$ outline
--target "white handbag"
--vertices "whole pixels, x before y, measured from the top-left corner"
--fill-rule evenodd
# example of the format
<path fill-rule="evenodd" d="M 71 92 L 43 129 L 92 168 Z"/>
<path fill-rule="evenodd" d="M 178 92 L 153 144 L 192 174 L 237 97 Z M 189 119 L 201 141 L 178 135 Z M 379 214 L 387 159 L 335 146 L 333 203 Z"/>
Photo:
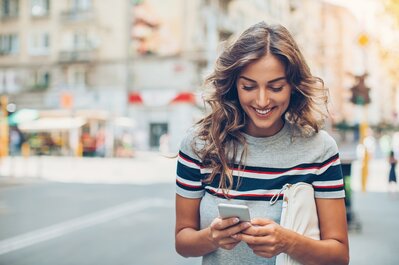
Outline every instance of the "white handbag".
<path fill-rule="evenodd" d="M 320 240 L 320 234 L 317 210 L 315 202 L 314 191 L 312 185 L 304 182 L 300 182 L 295 184 L 285 184 L 280 192 L 274 196 L 270 202 L 270 204 L 274 204 L 277 200 L 280 194 L 284 192 L 280 225 L 286 228 L 294 231 L 298 233 L 316 240 Z M 276 265 L 297 265 L 301 264 L 284 253 L 280 253 L 276 258 Z"/>

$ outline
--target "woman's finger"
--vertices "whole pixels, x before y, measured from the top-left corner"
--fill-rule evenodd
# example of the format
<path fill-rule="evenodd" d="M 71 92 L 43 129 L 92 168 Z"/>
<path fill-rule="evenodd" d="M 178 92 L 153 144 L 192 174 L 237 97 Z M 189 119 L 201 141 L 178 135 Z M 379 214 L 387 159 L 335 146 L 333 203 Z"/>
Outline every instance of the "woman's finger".
<path fill-rule="evenodd" d="M 241 242 L 231 237 L 228 238 L 224 238 L 219 241 L 219 244 L 222 245 L 231 244 Z"/>
<path fill-rule="evenodd" d="M 234 248 L 239 242 L 237 242 L 230 244 L 222 245 L 221 248 L 228 250 L 230 250 Z"/>
<path fill-rule="evenodd" d="M 239 219 L 235 217 L 231 217 L 233 218 L 221 219 L 219 218 L 215 218 L 213 222 L 211 224 L 211 228 L 219 230 L 223 230 L 231 226 L 235 225 L 239 223 Z"/>
<path fill-rule="evenodd" d="M 256 226 L 252 225 L 249 227 L 244 232 L 243 230 L 243 234 L 254 236 L 264 236 L 269 234 L 266 228 L 262 226 Z"/>

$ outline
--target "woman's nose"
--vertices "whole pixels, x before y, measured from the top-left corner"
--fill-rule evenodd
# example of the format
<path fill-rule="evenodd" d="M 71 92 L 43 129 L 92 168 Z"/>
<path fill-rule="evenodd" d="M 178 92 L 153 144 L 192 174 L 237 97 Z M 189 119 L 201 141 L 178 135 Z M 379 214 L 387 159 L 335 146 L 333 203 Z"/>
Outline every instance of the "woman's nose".
<path fill-rule="evenodd" d="M 269 103 L 269 96 L 266 89 L 262 88 L 260 88 L 257 97 L 257 102 L 256 102 L 259 107 L 262 108 L 266 107 Z"/>

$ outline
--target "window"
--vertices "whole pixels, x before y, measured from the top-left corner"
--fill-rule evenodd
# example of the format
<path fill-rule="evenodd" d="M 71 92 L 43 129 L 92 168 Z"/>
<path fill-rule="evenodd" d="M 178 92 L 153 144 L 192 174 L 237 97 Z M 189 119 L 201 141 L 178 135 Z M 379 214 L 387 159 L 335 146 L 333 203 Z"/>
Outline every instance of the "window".
<path fill-rule="evenodd" d="M 47 16 L 49 14 L 50 2 L 49 0 L 31 0 L 31 15 L 35 17 Z"/>
<path fill-rule="evenodd" d="M 11 17 L 15 17 L 18 16 L 19 3 L 18 0 L 0 0 L 1 6 L 1 17 L 7 18 Z"/>
<path fill-rule="evenodd" d="M 15 34 L 2 34 L 4 35 L 0 35 L 0 57 L 1 55 L 16 54 L 18 51 L 18 36 Z"/>
<path fill-rule="evenodd" d="M 5 73 L 2 71 L 0 71 L 0 93 L 4 93 L 8 92 L 6 90 L 6 86 Z"/>
<path fill-rule="evenodd" d="M 71 9 L 74 11 L 86 11 L 90 9 L 91 7 L 91 0 L 71 0 Z"/>
<path fill-rule="evenodd" d="M 87 83 L 87 72 L 86 68 L 77 66 L 73 66 L 75 67 L 70 67 L 68 71 L 68 84 L 74 87 L 85 87 Z"/>
<path fill-rule="evenodd" d="M 47 89 L 50 85 L 50 72 L 46 70 L 38 70 L 34 72 L 32 78 L 33 84 L 32 88 L 35 90 L 42 90 Z"/>
<path fill-rule="evenodd" d="M 86 50 L 88 49 L 90 45 L 89 46 L 89 42 L 90 44 L 87 32 L 83 31 L 77 31 L 73 33 L 73 49 L 76 50 Z"/>
<path fill-rule="evenodd" d="M 89 45 L 88 46 L 89 42 L 88 35 L 85 30 L 75 30 L 77 31 L 70 32 L 63 34 L 62 42 L 61 45 L 63 50 L 71 51 L 72 49 L 73 51 L 80 50 L 87 50 Z"/>
<path fill-rule="evenodd" d="M 150 146 L 152 149 L 157 148 L 159 148 L 160 144 L 160 140 L 162 136 L 168 133 L 168 124 L 166 123 L 151 123 L 150 126 Z"/>
<path fill-rule="evenodd" d="M 39 33 L 32 33 L 31 35 L 29 47 L 29 53 L 32 55 L 47 55 L 49 54 L 50 46 L 50 37 L 48 33 L 44 33 L 43 32 Z"/>
<path fill-rule="evenodd" d="M 16 71 L 12 69 L 7 69 L 9 70 L 0 71 L 0 92 L 3 93 L 16 93 L 20 90 L 20 86 L 18 77 Z"/>

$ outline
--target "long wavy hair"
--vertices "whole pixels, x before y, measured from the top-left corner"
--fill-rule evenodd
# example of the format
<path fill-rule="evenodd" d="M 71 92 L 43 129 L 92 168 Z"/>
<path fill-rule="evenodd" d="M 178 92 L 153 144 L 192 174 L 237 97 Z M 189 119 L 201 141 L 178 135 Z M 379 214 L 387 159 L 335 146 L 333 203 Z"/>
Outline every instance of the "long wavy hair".
<path fill-rule="evenodd" d="M 236 160 L 239 155 L 238 170 L 242 169 L 243 162 L 246 156 L 247 144 L 242 131 L 246 124 L 246 115 L 239 103 L 236 84 L 238 76 L 245 67 L 270 53 L 276 57 L 285 67 L 286 80 L 292 87 L 291 100 L 283 118 L 288 122 L 296 124 L 304 134 L 319 131 L 327 115 L 327 106 L 328 92 L 322 80 L 312 75 L 308 66 L 296 43 L 287 29 L 280 25 L 269 25 L 264 22 L 259 22 L 246 30 L 232 43 L 228 45 L 217 59 L 214 71 L 205 81 L 209 94 L 205 96 L 205 103 L 210 106 L 212 111 L 197 123 L 198 131 L 197 137 L 205 144 L 200 147 L 193 146 L 194 151 L 202 160 L 204 167 L 213 169 L 205 181 L 212 182 L 217 174 L 220 174 L 219 186 L 226 195 L 233 186 L 233 171 Z"/>

